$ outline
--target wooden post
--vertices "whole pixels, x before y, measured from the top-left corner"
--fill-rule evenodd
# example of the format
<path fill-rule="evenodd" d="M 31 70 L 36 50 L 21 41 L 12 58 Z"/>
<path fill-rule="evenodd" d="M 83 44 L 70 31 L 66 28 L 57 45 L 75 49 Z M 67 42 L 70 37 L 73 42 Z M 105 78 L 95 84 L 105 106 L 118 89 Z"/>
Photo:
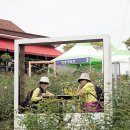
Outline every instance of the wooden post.
<path fill-rule="evenodd" d="M 29 77 L 31 77 L 31 62 L 29 60 Z"/>
<path fill-rule="evenodd" d="M 19 105 L 21 105 L 23 103 L 24 99 L 24 90 L 25 76 L 24 78 L 25 70 L 25 54 L 24 45 L 20 45 L 20 49 L 19 62 Z"/>

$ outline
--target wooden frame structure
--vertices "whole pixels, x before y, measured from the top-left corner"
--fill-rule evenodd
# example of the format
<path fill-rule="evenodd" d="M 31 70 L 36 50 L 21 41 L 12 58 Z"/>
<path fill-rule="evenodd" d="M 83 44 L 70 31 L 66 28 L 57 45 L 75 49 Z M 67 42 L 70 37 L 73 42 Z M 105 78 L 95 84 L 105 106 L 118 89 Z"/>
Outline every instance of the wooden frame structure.
<path fill-rule="evenodd" d="M 31 77 L 31 68 L 32 64 L 53 64 L 54 77 L 56 77 L 56 63 L 53 61 L 29 61 L 29 77 Z"/>
<path fill-rule="evenodd" d="M 23 128 L 19 126 L 19 123 L 22 118 L 24 118 L 24 114 L 20 114 L 18 109 L 19 103 L 20 102 L 23 100 L 22 97 L 24 93 L 24 77 L 23 73 L 24 67 L 24 46 L 27 45 L 47 45 L 62 44 L 77 43 L 103 41 L 103 65 L 104 83 L 104 112 L 102 113 L 93 113 L 93 117 L 99 120 L 102 118 L 107 118 L 107 120 L 112 113 L 112 100 L 110 100 L 112 96 L 112 73 L 111 54 L 111 48 L 110 39 L 109 35 L 85 35 L 83 36 L 68 37 L 50 38 L 41 38 L 27 39 L 15 40 L 15 59 L 14 78 L 14 129 L 24 130 L 23 129 Z M 77 115 L 74 115 L 77 116 L 78 122 L 79 120 L 77 114 L 80 116 L 80 113 L 75 114 Z M 19 96 L 20 94 L 20 98 L 19 100 Z"/>

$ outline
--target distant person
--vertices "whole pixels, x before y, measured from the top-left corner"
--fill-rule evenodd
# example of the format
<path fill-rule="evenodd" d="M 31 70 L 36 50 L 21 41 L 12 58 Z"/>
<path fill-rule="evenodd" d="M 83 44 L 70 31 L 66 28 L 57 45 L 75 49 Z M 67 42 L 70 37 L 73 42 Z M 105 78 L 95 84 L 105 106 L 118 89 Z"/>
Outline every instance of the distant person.
<path fill-rule="evenodd" d="M 79 85 L 77 91 L 77 95 L 83 99 L 83 110 L 86 112 L 99 112 L 101 111 L 101 107 L 99 103 L 98 102 L 97 98 L 95 97 L 97 97 L 94 85 L 93 84 L 90 79 L 88 74 L 86 73 L 82 73 L 79 79 L 78 78 Z"/>
<path fill-rule="evenodd" d="M 2 62 L 0 64 L 0 71 L 2 71 L 2 72 L 6 70 L 5 64 Z"/>
<path fill-rule="evenodd" d="M 49 85 L 49 81 L 48 77 L 44 76 L 42 77 L 41 77 L 39 81 L 39 85 L 38 88 L 34 89 L 32 95 L 31 100 L 32 104 L 32 108 L 37 109 L 35 106 L 35 104 L 36 104 L 41 100 L 42 100 L 43 97 L 53 96 L 53 94 L 48 91 L 47 90 Z"/>
<path fill-rule="evenodd" d="M 11 72 L 15 71 L 14 70 L 14 60 L 12 60 L 11 68 Z"/>
<path fill-rule="evenodd" d="M 12 60 L 8 62 L 8 70 L 9 72 L 13 72 L 14 70 L 14 60 L 12 58 Z"/>
<path fill-rule="evenodd" d="M 11 69 L 12 61 L 9 61 L 8 64 L 8 70 L 10 73 Z"/>

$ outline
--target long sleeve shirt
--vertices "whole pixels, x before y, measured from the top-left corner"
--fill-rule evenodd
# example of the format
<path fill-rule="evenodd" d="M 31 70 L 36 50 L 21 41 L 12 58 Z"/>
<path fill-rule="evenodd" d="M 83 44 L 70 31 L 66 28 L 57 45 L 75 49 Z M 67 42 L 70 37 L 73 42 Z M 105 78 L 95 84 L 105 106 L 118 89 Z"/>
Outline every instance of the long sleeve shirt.
<path fill-rule="evenodd" d="M 32 102 L 36 102 L 42 100 L 42 93 L 40 92 L 40 88 L 36 88 L 33 92 L 31 99 Z M 53 94 L 48 91 L 44 92 L 46 93 L 50 96 L 53 96 Z"/>
<path fill-rule="evenodd" d="M 88 83 L 84 85 L 84 87 L 80 90 L 81 93 L 83 93 L 83 97 L 85 99 L 85 102 L 90 103 L 90 102 L 94 102 L 98 100 L 95 97 L 98 96 L 96 94 L 95 88 L 94 85 L 91 82 L 89 82 Z M 91 92 L 93 95 L 90 94 Z M 94 95 L 94 96 L 93 95 Z M 95 96 L 95 97 L 94 96 Z"/>

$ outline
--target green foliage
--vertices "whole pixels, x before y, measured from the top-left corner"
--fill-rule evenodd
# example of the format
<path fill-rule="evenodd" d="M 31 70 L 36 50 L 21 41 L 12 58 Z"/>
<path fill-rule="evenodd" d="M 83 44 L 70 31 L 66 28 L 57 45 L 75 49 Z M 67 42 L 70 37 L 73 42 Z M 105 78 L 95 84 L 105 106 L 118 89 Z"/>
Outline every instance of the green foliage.
<path fill-rule="evenodd" d="M 71 49 L 75 44 L 67 44 L 63 47 L 64 51 L 65 52 Z"/>
<path fill-rule="evenodd" d="M 128 46 L 130 46 L 130 37 L 123 43 L 126 44 Z"/>
<path fill-rule="evenodd" d="M 91 42 L 91 44 L 94 48 L 98 50 L 103 48 L 103 42 Z M 63 46 L 64 52 L 65 52 L 71 49 L 75 44 L 65 44 L 67 45 Z"/>
<path fill-rule="evenodd" d="M 6 61 L 6 62 L 10 61 L 12 57 L 7 53 L 3 54 L 1 56 L 2 61 Z"/>
<path fill-rule="evenodd" d="M 13 126 L 13 75 L 9 74 L 5 74 L 7 75 L 0 75 L 0 96 L 1 94 L 0 101 L 0 123 L 1 121 L 4 122 L 4 126 L 6 124 L 7 126 L 6 127 L 12 128 Z"/>
<path fill-rule="evenodd" d="M 130 85 L 128 81 L 130 80 L 127 80 L 124 82 L 125 81 L 121 79 L 125 77 L 124 76 L 120 79 L 119 83 L 120 81 L 120 84 L 118 84 L 117 88 L 113 90 L 113 114 L 114 116 L 112 117 L 113 123 L 113 127 L 117 129 L 117 130 L 121 128 L 128 130 L 126 129 L 130 128 L 130 100 L 129 102 L 130 96 Z"/>
<path fill-rule="evenodd" d="M 98 50 L 98 49 L 102 49 L 103 47 L 103 42 L 93 42 L 91 43 L 94 48 Z"/>
<path fill-rule="evenodd" d="M 73 129 L 80 130 L 109 130 L 107 129 L 114 130 L 129 130 L 130 128 L 130 101 L 129 103 L 130 95 L 130 87 L 129 80 L 130 82 L 130 77 L 123 75 L 119 81 L 118 80 L 118 85 L 115 90 L 115 86 L 113 83 L 113 98 L 112 96 L 113 104 L 113 114 L 110 118 L 110 119 L 106 117 L 105 119 L 96 120 L 95 121 L 92 113 L 85 113 L 87 114 L 81 113 L 79 117 L 76 114 L 77 117 L 75 121 L 74 119 L 76 113 L 74 112 L 82 112 L 82 109 L 81 111 L 79 110 L 80 104 L 79 105 L 77 99 L 73 99 L 72 101 L 68 102 L 67 102 L 63 100 L 55 99 L 45 100 L 40 104 L 38 109 L 35 113 L 31 112 L 26 112 L 25 117 L 22 121 L 20 125 L 25 125 L 27 129 L 27 130 L 31 130 L 35 129 L 38 130 L 42 129 L 47 130 L 75 130 Z M 13 75 L 9 74 L 3 75 L 4 74 L 0 75 L 0 96 L 1 94 L 0 103 L 0 121 L 4 121 L 5 129 L 9 128 L 13 130 Z M 55 95 L 64 94 L 63 91 L 64 88 L 77 88 L 78 84 L 77 80 L 82 72 L 77 70 L 75 73 L 63 73 L 57 74 L 57 78 L 56 79 L 51 76 L 49 77 L 51 81 L 50 80 L 51 83 L 49 87 L 49 91 L 55 94 Z M 25 95 L 30 90 L 37 87 L 38 86 L 38 82 L 41 76 L 42 75 L 35 75 L 31 78 L 29 78 L 25 75 L 26 82 L 25 83 Z M 101 73 L 93 71 L 89 72 L 88 70 L 89 75 L 94 84 L 97 84 L 103 86 L 103 76 Z M 85 69 L 81 68 L 83 69 L 81 70 L 85 72 Z M 38 115 L 39 112 L 43 114 Z M 64 103 L 64 108 L 63 106 Z M 72 112 L 70 113 L 67 112 Z"/>
<path fill-rule="evenodd" d="M 108 113 L 108 117 L 107 114 L 105 119 L 101 118 L 100 120 L 94 120 L 93 114 L 92 113 L 88 113 L 84 114 L 85 113 L 80 113 L 81 115 L 78 122 L 72 120 L 75 114 L 75 112 L 82 112 L 81 108 L 80 109 L 81 111 L 77 111 L 79 110 L 77 102 L 77 100 L 75 100 L 69 104 L 70 103 L 64 104 L 64 107 L 59 107 L 58 102 L 62 102 L 64 101 L 56 100 L 46 100 L 40 105 L 39 110 L 35 113 L 39 112 L 45 114 L 44 117 L 40 118 L 38 116 L 37 121 L 42 122 L 44 118 L 48 121 L 44 126 L 44 127 L 40 125 L 34 127 L 40 128 L 49 129 L 59 130 L 57 129 L 64 130 L 74 129 L 79 130 L 87 129 L 98 130 L 105 130 L 109 129 L 113 130 L 124 129 L 129 129 L 130 127 L 129 123 L 130 121 L 129 114 L 130 116 L 129 109 L 129 98 L 130 94 L 128 90 L 129 90 L 129 86 L 128 82 L 125 82 L 130 79 L 123 76 L 122 76 L 121 78 L 120 85 L 120 89 L 116 89 L 116 91 L 113 87 L 113 115 L 109 117 L 109 110 Z M 77 85 L 77 80 L 81 72 L 79 71 L 78 71 L 73 74 L 66 74 L 66 73 L 58 75 L 56 79 L 51 78 L 51 83 L 50 89 L 53 93 L 58 94 L 62 93 L 62 88 L 76 87 Z M 90 74 L 91 80 L 96 84 L 103 86 L 103 75 L 100 73 L 96 73 L 95 71 L 91 71 Z M 26 122 L 30 121 L 29 122 L 34 118 L 32 116 L 29 120 L 29 118 L 26 118 L 22 121 L 27 121 L 23 124 L 29 124 Z M 71 112 L 71 118 L 69 118 L 66 122 L 65 120 L 68 113 L 68 111 L 70 115 L 70 110 Z M 32 129 L 32 125 L 28 126 L 28 129 Z M 126 101 L 126 96 L 128 96 L 128 97 Z M 114 88 L 114 83 L 113 86 Z M 56 126 L 58 125 L 59 127 Z"/>

